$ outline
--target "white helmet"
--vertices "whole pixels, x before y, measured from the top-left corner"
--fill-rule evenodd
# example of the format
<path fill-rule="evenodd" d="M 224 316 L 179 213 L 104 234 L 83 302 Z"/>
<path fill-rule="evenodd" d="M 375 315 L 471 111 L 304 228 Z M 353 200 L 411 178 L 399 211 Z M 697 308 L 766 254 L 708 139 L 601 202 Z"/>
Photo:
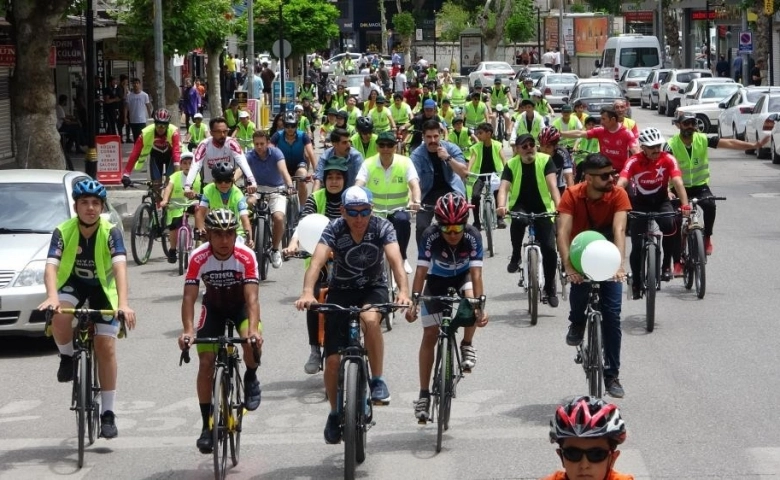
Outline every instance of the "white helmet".
<path fill-rule="evenodd" d="M 302 105 L 298 104 L 294 106 L 294 111 L 299 112 L 300 110 L 300 112 L 304 111 L 304 109 Z"/>
<path fill-rule="evenodd" d="M 532 89 L 530 93 L 531 96 L 542 97 L 542 94 L 540 90 L 536 89 Z"/>
<path fill-rule="evenodd" d="M 449 68 L 445 67 L 443 70 L 444 73 L 449 73 Z"/>
<path fill-rule="evenodd" d="M 658 129 L 654 127 L 649 127 L 642 130 L 639 135 L 638 140 L 641 146 L 646 146 L 650 147 L 654 146 L 663 145 L 666 141 L 666 140 Z"/>
<path fill-rule="evenodd" d="M 496 107 L 495 106 L 497 112 L 502 112 L 504 108 L 502 104 L 497 104 Z"/>

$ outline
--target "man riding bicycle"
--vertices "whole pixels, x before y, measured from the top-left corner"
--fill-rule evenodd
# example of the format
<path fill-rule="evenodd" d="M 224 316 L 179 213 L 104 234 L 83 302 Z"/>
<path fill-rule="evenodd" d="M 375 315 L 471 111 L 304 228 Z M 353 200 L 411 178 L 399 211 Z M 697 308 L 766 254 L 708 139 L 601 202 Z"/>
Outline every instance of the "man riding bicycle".
<path fill-rule="evenodd" d="M 133 170 L 143 170 L 147 159 L 151 160 L 149 170 L 149 176 L 158 189 L 163 185 L 163 171 L 168 178 L 179 167 L 181 150 L 181 141 L 178 127 L 170 124 L 170 113 L 165 109 L 159 109 L 154 114 L 154 124 L 143 128 L 140 136 L 136 141 L 131 152 L 122 177 L 122 183 L 126 188 L 133 184 L 130 176 Z"/>
<path fill-rule="evenodd" d="M 90 308 L 119 311 L 124 315 L 126 326 L 131 329 L 135 327 L 136 320 L 134 311 L 128 307 L 128 288 L 125 250 L 122 230 L 100 216 L 104 209 L 107 195 L 104 186 L 93 180 L 82 180 L 74 185 L 72 195 L 76 216 L 59 224 L 52 234 L 44 275 L 47 297 L 39 306 L 39 310 L 67 308 L 81 308 L 88 301 Z M 95 330 L 94 347 L 98 368 L 98 376 L 101 389 L 100 436 L 110 440 L 118 435 L 114 411 L 117 379 L 116 338 L 120 328 L 119 321 L 113 315 L 93 318 Z M 60 363 L 57 375 L 58 382 L 72 382 L 74 373 L 73 354 L 73 315 L 57 313 L 52 318 L 52 330 L 55 343 L 60 353 Z"/>
<path fill-rule="evenodd" d="M 482 230 L 480 215 L 481 197 L 485 182 L 491 183 L 491 178 L 477 177 L 472 175 L 480 175 L 493 174 L 499 177 L 506 164 L 506 160 L 502 152 L 502 142 L 493 139 L 493 129 L 490 123 L 484 122 L 478 125 L 475 132 L 479 142 L 475 144 L 465 153 L 468 157 L 468 170 L 471 175 L 466 179 L 467 195 L 473 205 L 474 227 L 478 230 Z M 502 229 L 507 228 L 503 216 L 497 219 L 497 228 Z"/>
<path fill-rule="evenodd" d="M 483 255 L 482 238 L 479 231 L 467 223 L 469 214 L 469 207 L 467 199 L 458 193 L 447 193 L 436 201 L 434 214 L 438 223 L 429 226 L 423 233 L 412 290 L 423 295 L 439 296 L 446 295 L 450 287 L 466 297 L 479 297 L 484 294 L 482 275 Z M 423 302 L 422 313 L 423 335 L 419 352 L 420 395 L 415 404 L 415 417 L 421 421 L 427 421 L 429 417 L 431 373 L 434 361 L 434 351 L 439 333 L 439 325 L 444 305 L 440 302 Z M 482 327 L 488 323 L 488 315 L 483 311 L 476 311 L 477 325 L 465 328 L 461 346 L 461 367 L 466 370 L 474 369 L 476 362 L 476 352 L 472 343 L 477 326 Z M 416 309 L 409 309 L 405 318 L 411 323 L 417 319 L 418 313 Z"/>
<path fill-rule="evenodd" d="M 240 219 L 241 225 L 236 227 L 240 243 L 245 243 L 250 249 L 254 247 L 247 200 L 241 189 L 234 184 L 235 171 L 233 165 L 227 162 L 219 162 L 210 170 L 214 181 L 204 187 L 198 208 L 195 215 L 195 228 L 201 232 L 205 232 L 206 222 L 209 210 L 224 209 L 230 210 L 236 218 Z"/>
<path fill-rule="evenodd" d="M 227 319 L 233 321 L 240 336 L 250 339 L 250 343 L 243 344 L 243 360 L 246 365 L 244 384 L 245 408 L 250 411 L 257 410 L 261 400 L 261 388 L 256 373 L 258 366 L 253 357 L 252 349 L 261 347 L 263 342 L 258 293 L 258 268 L 254 253 L 248 247 L 236 242 L 238 223 L 234 214 L 228 209 L 217 209 L 209 212 L 205 219 L 207 241 L 192 252 L 186 276 L 181 310 L 183 330 L 178 340 L 181 349 L 188 348 L 193 338 L 207 338 L 225 335 Z M 196 384 L 199 405 L 203 423 L 201 434 L 196 443 L 197 448 L 204 454 L 212 453 L 213 438 L 209 423 L 212 395 L 212 381 L 217 345 L 198 344 L 199 367 Z M 195 303 L 199 295 L 201 280 L 205 289 L 197 330 L 194 324 Z"/>
<path fill-rule="evenodd" d="M 306 177 L 308 171 L 308 165 L 315 166 L 315 156 L 311 139 L 306 132 L 298 129 L 298 119 L 294 112 L 287 112 L 284 116 L 284 131 L 274 133 L 269 140 L 270 144 L 278 148 L 282 152 L 287 166 L 287 170 L 290 176 Z M 300 206 L 304 204 L 308 193 L 304 182 L 298 182 L 297 187 L 299 202 Z"/>
<path fill-rule="evenodd" d="M 324 230 L 305 275 L 302 295 L 296 302 L 296 308 L 302 310 L 317 302 L 314 296 L 314 286 L 330 255 L 334 255 L 332 276 L 329 282 L 328 302 L 347 307 L 388 302 L 387 280 L 385 273 L 384 256 L 389 262 L 399 288 L 397 303 L 410 305 L 408 282 L 403 270 L 403 264 L 394 229 L 389 221 L 372 215 L 372 194 L 364 188 L 355 186 L 345 190 L 342 196 L 341 218 L 332 221 Z M 325 364 L 324 379 L 330 411 L 324 432 L 325 441 L 330 444 L 339 443 L 341 434 L 336 402 L 340 361 L 339 350 L 348 345 L 348 315 L 332 316 L 325 326 Z M 380 313 L 368 311 L 360 314 L 372 376 L 371 383 L 371 402 L 386 405 L 390 403 L 390 393 L 383 377 L 384 343 L 380 325 Z"/>
<path fill-rule="evenodd" d="M 558 190 L 562 194 L 565 188 L 574 184 L 574 167 L 571 156 L 567 150 L 559 145 L 561 138 L 560 132 L 556 127 L 550 126 L 543 128 L 539 135 L 539 151 L 550 156 L 556 168 L 556 179 Z"/>

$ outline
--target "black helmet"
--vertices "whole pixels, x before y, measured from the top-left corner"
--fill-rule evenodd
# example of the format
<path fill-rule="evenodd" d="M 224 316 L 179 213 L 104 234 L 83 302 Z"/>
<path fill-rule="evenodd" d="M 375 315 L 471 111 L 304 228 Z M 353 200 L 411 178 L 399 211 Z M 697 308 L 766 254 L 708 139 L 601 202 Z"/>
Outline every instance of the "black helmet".
<path fill-rule="evenodd" d="M 233 230 L 237 230 L 238 226 L 238 222 L 233 212 L 228 209 L 214 209 L 208 213 L 205 219 L 205 225 L 208 230 L 221 230 L 226 231 Z"/>
<path fill-rule="evenodd" d="M 296 125 L 298 124 L 298 120 L 296 115 L 294 111 L 289 111 L 285 113 L 284 118 L 284 124 L 287 125 Z"/>
<path fill-rule="evenodd" d="M 225 181 L 233 179 L 235 167 L 231 163 L 225 162 L 218 162 L 213 166 L 211 171 L 214 181 Z"/>
<path fill-rule="evenodd" d="M 363 133 L 373 133 L 374 126 L 372 121 L 370 117 L 359 117 L 356 122 L 356 128 L 358 132 Z"/>

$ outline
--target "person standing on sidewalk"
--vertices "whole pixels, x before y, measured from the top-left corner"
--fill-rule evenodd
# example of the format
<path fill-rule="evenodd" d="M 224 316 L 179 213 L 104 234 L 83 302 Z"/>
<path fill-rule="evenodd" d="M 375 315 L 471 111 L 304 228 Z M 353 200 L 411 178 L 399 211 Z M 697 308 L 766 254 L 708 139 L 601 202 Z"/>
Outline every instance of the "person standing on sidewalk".
<path fill-rule="evenodd" d="M 141 135 L 141 132 L 146 125 L 146 119 L 152 115 L 152 105 L 149 97 L 147 93 L 141 90 L 141 83 L 139 78 L 133 78 L 132 83 L 132 90 L 127 96 L 127 117 L 124 122 L 130 125 L 133 135 L 133 142 L 136 142 Z"/>

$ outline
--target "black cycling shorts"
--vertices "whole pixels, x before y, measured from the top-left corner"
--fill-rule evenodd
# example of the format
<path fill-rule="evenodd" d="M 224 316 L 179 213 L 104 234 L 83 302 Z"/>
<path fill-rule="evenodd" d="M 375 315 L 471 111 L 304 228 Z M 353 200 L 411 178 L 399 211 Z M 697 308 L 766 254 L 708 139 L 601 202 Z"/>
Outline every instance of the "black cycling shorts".
<path fill-rule="evenodd" d="M 223 310 L 217 311 L 203 303 L 200 317 L 196 326 L 196 338 L 201 338 L 218 337 L 226 334 L 227 319 L 232 320 L 235 326 L 233 336 L 239 336 L 240 331 L 248 327 L 247 309 L 245 305 L 232 311 Z M 198 353 L 205 352 L 216 352 L 219 347 L 215 344 L 198 344 L 197 349 Z"/>
<path fill-rule="evenodd" d="M 344 307 L 388 303 L 388 291 L 386 286 L 370 287 L 362 289 L 328 290 L 327 302 L 339 305 Z M 338 354 L 340 349 L 347 347 L 349 343 L 349 314 L 345 312 L 336 312 L 326 316 L 324 336 L 324 348 L 326 356 Z"/>
<path fill-rule="evenodd" d="M 88 303 L 90 309 L 99 310 L 114 310 L 104 292 L 102 286 L 98 285 L 95 286 L 87 284 L 72 274 L 58 292 L 58 297 L 61 302 L 67 302 L 73 304 L 75 308 L 81 308 Z M 119 331 L 119 322 L 114 316 L 109 316 L 91 315 L 89 319 L 95 323 L 96 331 L 96 335 L 104 335 L 116 337 Z"/>

